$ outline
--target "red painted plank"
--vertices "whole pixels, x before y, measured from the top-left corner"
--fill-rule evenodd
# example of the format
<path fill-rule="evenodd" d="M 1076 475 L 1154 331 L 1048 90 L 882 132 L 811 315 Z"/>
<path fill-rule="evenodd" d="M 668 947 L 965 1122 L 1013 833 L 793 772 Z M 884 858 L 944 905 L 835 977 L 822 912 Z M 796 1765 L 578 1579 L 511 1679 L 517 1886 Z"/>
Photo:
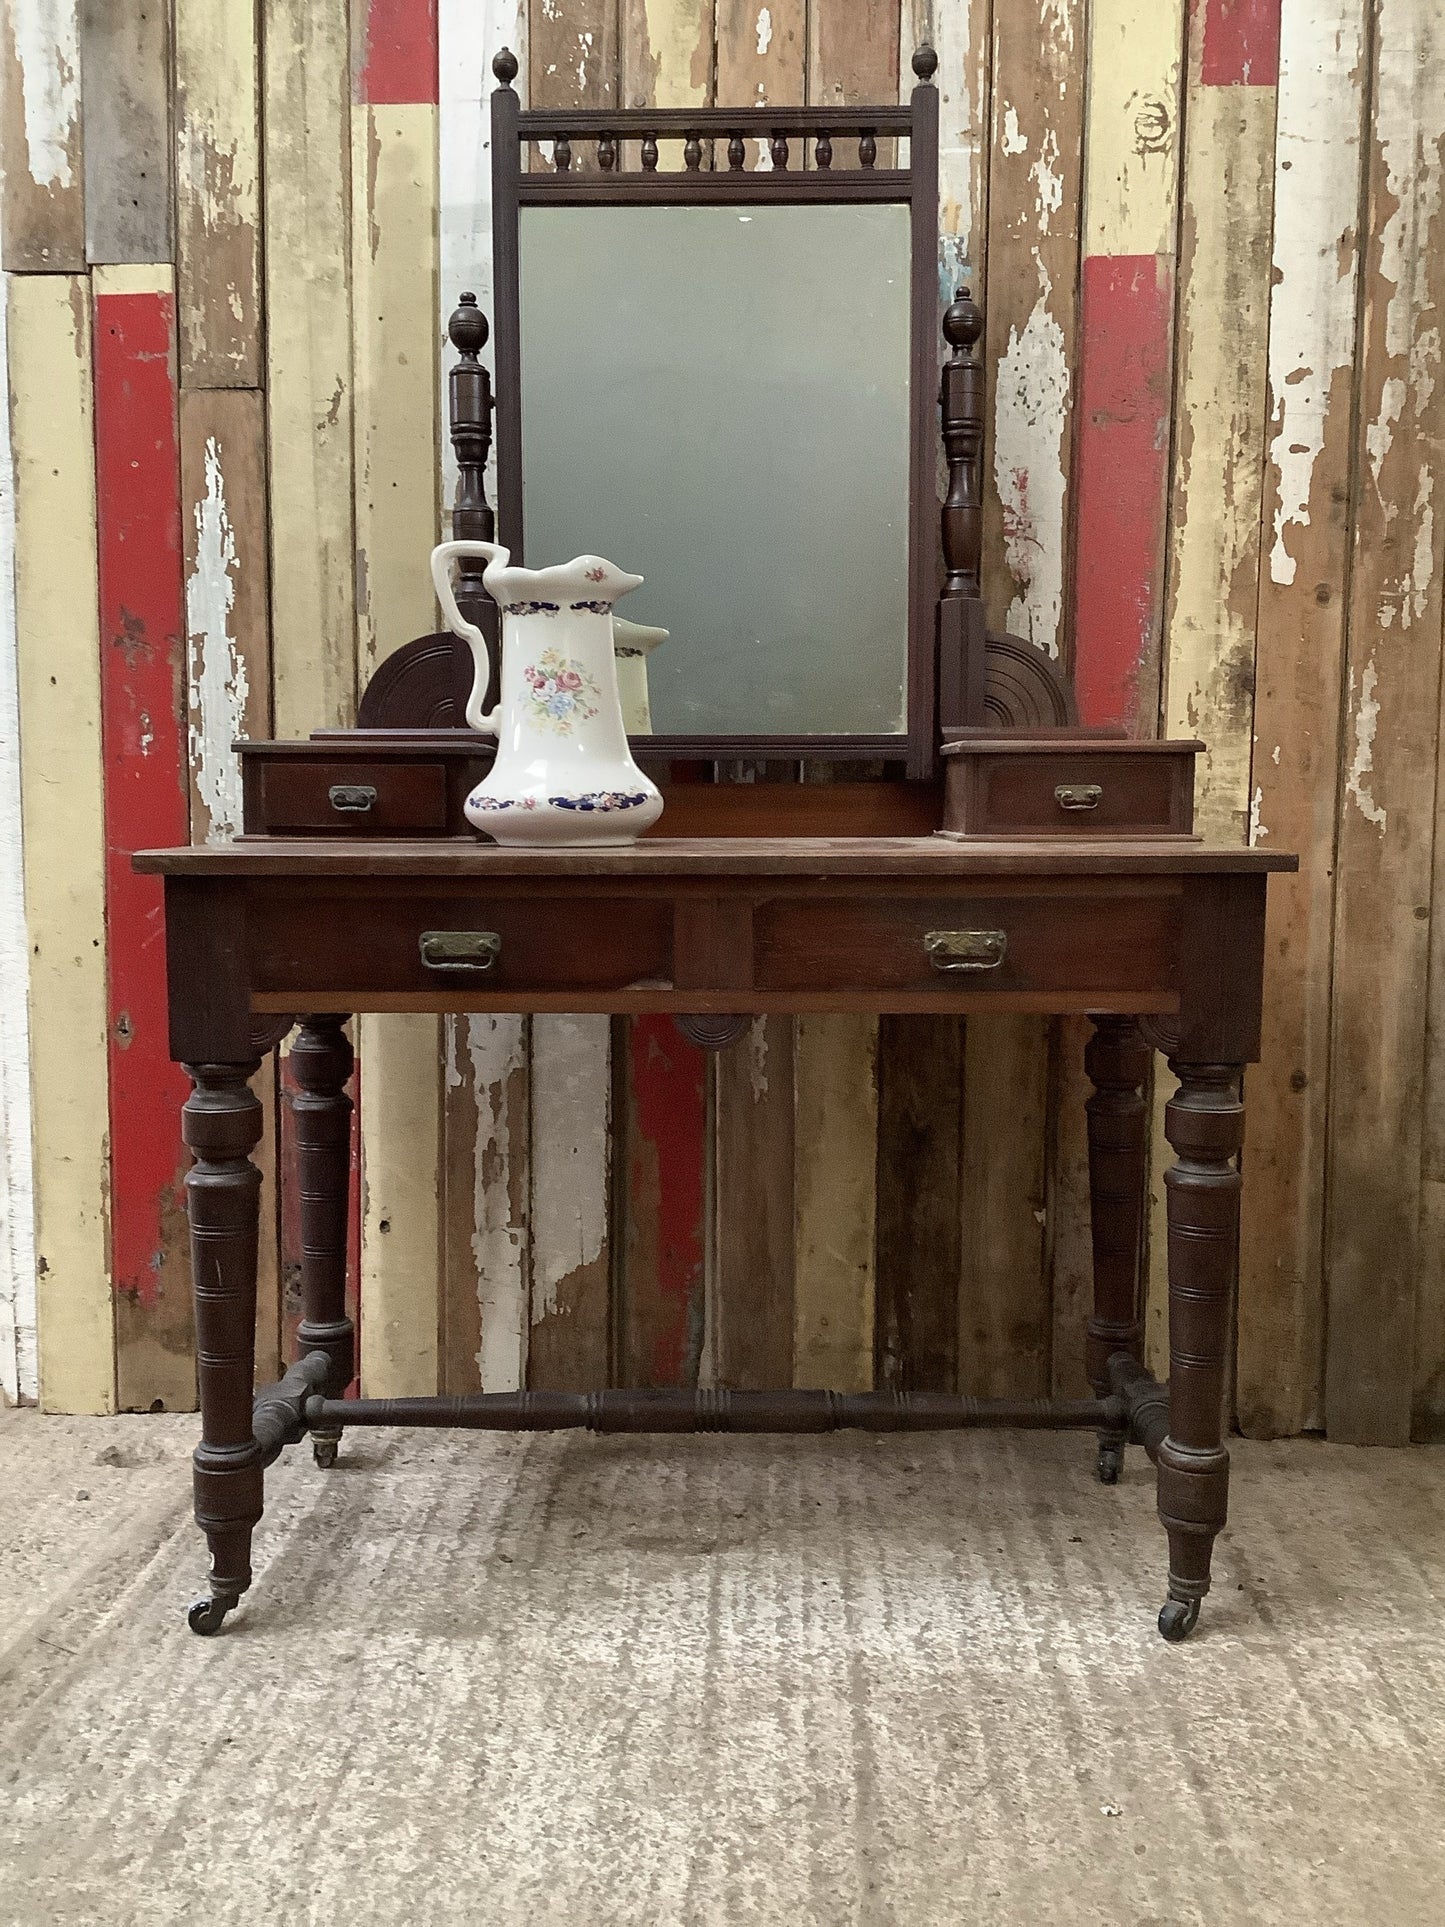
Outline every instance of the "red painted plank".
<path fill-rule="evenodd" d="M 628 1025 L 627 1092 L 623 1111 L 626 1221 L 623 1237 L 625 1260 L 626 1377 L 629 1383 L 660 1387 L 696 1384 L 703 1333 L 704 1236 L 706 1149 L 706 1054 L 683 1037 L 669 1016 L 634 1017 Z"/>
<path fill-rule="evenodd" d="M 107 898 L 111 1219 L 114 1287 L 144 1309 L 154 1307 L 164 1284 L 179 1290 L 185 1274 L 181 1181 L 189 1164 L 180 1138 L 180 1109 L 189 1091 L 189 1081 L 168 1055 L 162 890 L 158 878 L 133 874 L 130 858 L 136 849 L 188 842 L 188 784 L 183 717 L 185 671 L 175 345 L 175 303 L 170 292 L 101 294 L 96 301 L 94 377 Z"/>
<path fill-rule="evenodd" d="M 1083 723 L 1125 725 L 1135 734 L 1152 734 L 1157 712 L 1157 661 L 1161 629 L 1169 435 L 1172 272 L 1167 258 L 1144 255 L 1086 258 L 1081 289 L 1081 353 L 1075 500 L 1077 573 L 1074 682 Z"/>
<path fill-rule="evenodd" d="M 1200 79 L 1204 85 L 1243 85 L 1274 86 L 1278 84 L 1281 0 L 1192 0 L 1196 29 L 1203 11 Z"/>
<path fill-rule="evenodd" d="M 356 77 L 356 101 L 367 104 L 412 104 L 437 103 L 439 91 L 436 0 L 367 0 L 362 36 L 362 57 Z"/>

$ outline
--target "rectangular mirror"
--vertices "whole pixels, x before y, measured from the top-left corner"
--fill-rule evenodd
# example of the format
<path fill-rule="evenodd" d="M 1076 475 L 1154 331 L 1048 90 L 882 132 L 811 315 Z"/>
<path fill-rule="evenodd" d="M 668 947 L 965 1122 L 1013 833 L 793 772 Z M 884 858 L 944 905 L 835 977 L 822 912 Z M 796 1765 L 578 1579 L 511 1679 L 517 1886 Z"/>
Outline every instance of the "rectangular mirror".
<path fill-rule="evenodd" d="M 617 614 L 672 632 L 648 661 L 654 732 L 693 736 L 903 735 L 909 727 L 910 343 L 910 208 L 907 202 L 820 202 L 797 205 L 523 205 L 518 214 L 523 529 L 527 564 L 541 567 L 591 550 L 647 578 Z"/>

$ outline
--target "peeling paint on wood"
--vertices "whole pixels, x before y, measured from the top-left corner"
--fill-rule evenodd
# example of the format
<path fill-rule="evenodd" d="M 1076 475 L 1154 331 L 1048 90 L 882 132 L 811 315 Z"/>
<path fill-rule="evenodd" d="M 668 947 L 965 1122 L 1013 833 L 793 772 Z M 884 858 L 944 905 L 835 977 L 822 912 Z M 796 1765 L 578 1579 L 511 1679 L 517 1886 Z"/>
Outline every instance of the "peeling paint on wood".
<path fill-rule="evenodd" d="M 1435 829 L 1445 531 L 1434 505 L 1445 470 L 1445 401 L 1439 316 L 1445 301 L 1445 221 L 1442 217 L 1442 164 L 1445 160 L 1445 20 L 1433 0 L 1378 0 L 1374 39 L 1374 90 L 1366 159 L 1367 205 L 1353 560 L 1350 582 L 1345 773 L 1338 828 L 1325 1273 L 1328 1283 L 1327 1427 L 1332 1438 L 1401 1443 L 1410 1435 L 1417 1289 L 1439 1293 L 1438 1273 L 1421 1270 L 1422 1169 L 1428 1069 L 1439 1077 L 1439 1026 L 1427 1033 L 1430 969 L 1445 956 L 1440 928 L 1445 860 Z"/>
<path fill-rule="evenodd" d="M 162 901 L 157 879 L 134 875 L 130 858 L 135 850 L 188 841 L 188 778 L 184 723 L 186 660 L 183 620 L 174 290 L 170 266 L 98 268 L 94 273 L 96 442 L 109 1032 L 111 1255 L 116 1307 L 117 1394 L 122 1410 L 191 1409 L 195 1395 L 189 1266 L 182 1186 L 189 1159 L 180 1140 L 180 1109 L 191 1089 L 184 1072 L 169 1060 Z"/>
<path fill-rule="evenodd" d="M 101 707 L 89 290 L 82 276 L 14 276 L 8 289 L 11 369 L 27 371 L 12 398 L 17 534 L 15 577 L 21 729 L 20 741 L 29 987 L 40 1396 L 47 1409 L 70 1412 L 114 1411 L 114 1302 L 109 1280 L 105 923 Z"/>
<path fill-rule="evenodd" d="M 433 1395 L 438 1390 L 441 1221 L 437 1178 L 440 1150 L 439 1019 L 428 1014 L 361 1018 L 361 1287 L 363 1311 L 360 1349 L 361 1383 L 367 1397 Z"/>
<path fill-rule="evenodd" d="M 985 302 L 984 276 L 989 148 L 989 96 L 991 0 L 903 0 L 898 62 L 900 96 L 906 101 L 912 88 L 911 56 L 919 46 L 931 45 L 939 61 L 935 81 L 939 96 L 939 249 L 940 313 L 965 281 L 981 305 Z M 940 356 L 947 352 L 940 333 Z"/>
<path fill-rule="evenodd" d="M 355 93 L 357 102 L 435 104 L 438 98 L 438 0 L 357 0 L 353 9 L 358 47 Z"/>
<path fill-rule="evenodd" d="M 715 1151 L 712 1352 L 715 1383 L 736 1388 L 785 1389 L 793 1385 L 794 1271 L 794 1028 L 791 1018 L 761 1017 L 752 1020 L 746 1039 L 715 1056 Z"/>
<path fill-rule="evenodd" d="M 84 269 L 85 250 L 81 112 L 80 0 L 10 0 L 0 12 L 0 151 L 3 155 L 3 256 L 6 269 L 58 272 Z"/>
<path fill-rule="evenodd" d="M 528 1194 L 529 1073 L 527 1018 L 513 1016 L 456 1016 L 443 1019 L 445 1064 L 443 1123 L 443 1288 L 440 1390 L 450 1393 L 518 1389 L 525 1385 L 527 1337 L 530 1320 Z"/>
<path fill-rule="evenodd" d="M 716 99 L 723 106 L 795 105 L 804 102 L 806 85 L 807 27 L 805 0 L 770 0 L 765 27 L 756 0 L 716 0 Z M 769 170 L 772 160 L 764 142 L 757 141 L 745 165 Z"/>
<path fill-rule="evenodd" d="M 619 1257 L 620 1371 L 622 1383 L 645 1386 L 696 1386 L 703 1347 L 706 1174 L 709 1146 L 705 1052 L 684 1037 L 669 1015 L 619 1019 L 613 1040 L 621 1068 L 619 1113 L 615 1125 L 616 1161 L 620 1177 L 616 1242 Z"/>
<path fill-rule="evenodd" d="M 0 397 L 0 1401 L 34 1403 L 38 1396 L 30 1038 L 21 787 L 19 672 L 15 598 L 15 497 L 9 385 Z M 9 277 L 0 276 L 0 366 L 7 366 Z"/>
<path fill-rule="evenodd" d="M 178 269 L 181 330 L 181 380 L 183 388 L 256 387 L 261 382 L 259 259 L 260 227 L 258 105 L 258 45 L 255 0 L 175 0 L 176 172 Z"/>
<path fill-rule="evenodd" d="M 531 1168 L 532 1292 L 528 1384 L 537 1389 L 590 1389 L 609 1381 L 609 1146 L 611 1115 L 610 1019 L 598 1016 L 565 1016 L 533 1019 Z"/>

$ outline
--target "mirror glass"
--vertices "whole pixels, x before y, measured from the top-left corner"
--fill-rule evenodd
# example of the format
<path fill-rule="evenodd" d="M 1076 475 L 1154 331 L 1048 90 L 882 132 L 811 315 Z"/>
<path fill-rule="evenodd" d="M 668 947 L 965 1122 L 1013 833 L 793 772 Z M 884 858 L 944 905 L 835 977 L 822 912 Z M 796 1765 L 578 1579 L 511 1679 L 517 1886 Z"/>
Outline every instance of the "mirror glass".
<path fill-rule="evenodd" d="M 616 613 L 671 632 L 648 662 L 653 731 L 697 735 L 902 733 L 906 728 L 909 333 L 909 212 L 906 205 L 525 207 L 519 211 L 525 557 L 536 568 L 591 551 L 647 578 Z"/>

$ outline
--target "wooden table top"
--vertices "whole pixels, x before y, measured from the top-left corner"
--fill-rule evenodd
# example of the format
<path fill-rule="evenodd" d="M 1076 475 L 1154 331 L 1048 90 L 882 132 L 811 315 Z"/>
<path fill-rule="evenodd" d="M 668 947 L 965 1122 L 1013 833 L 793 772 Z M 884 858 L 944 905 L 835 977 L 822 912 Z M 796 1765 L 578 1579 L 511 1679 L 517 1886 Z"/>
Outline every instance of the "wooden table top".
<path fill-rule="evenodd" d="M 140 851 L 133 859 L 136 870 L 167 875 L 272 878 L 476 879 L 508 877 L 748 877 L 964 878 L 986 876 L 1058 877 L 1254 873 L 1298 870 L 1298 857 L 1281 851 L 1140 838 L 999 841 L 938 835 L 910 838 L 651 838 L 623 847 L 505 848 L 466 839 L 346 839 L 258 837 L 228 844 Z"/>

